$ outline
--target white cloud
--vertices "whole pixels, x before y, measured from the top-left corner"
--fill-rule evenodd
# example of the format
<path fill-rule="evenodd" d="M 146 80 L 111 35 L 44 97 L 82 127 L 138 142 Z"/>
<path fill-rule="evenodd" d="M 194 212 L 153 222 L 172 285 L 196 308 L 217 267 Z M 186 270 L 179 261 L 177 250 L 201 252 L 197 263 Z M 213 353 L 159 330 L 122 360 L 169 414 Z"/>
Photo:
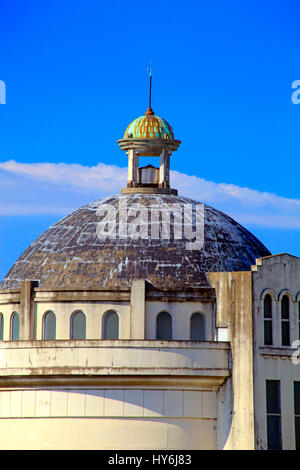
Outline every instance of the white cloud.
<path fill-rule="evenodd" d="M 57 185 L 68 185 L 80 188 L 99 188 L 103 191 L 114 189 L 119 189 L 126 179 L 128 169 L 102 163 L 100 163 L 96 166 L 89 167 L 77 164 L 69 164 L 61 163 L 57 164 L 49 163 L 40 163 L 30 164 L 18 163 L 15 161 L 11 160 L 0 164 L 0 170 L 29 177 L 37 181 L 51 183 Z"/>
<path fill-rule="evenodd" d="M 0 215 L 43 214 L 52 214 L 65 215 L 86 203 L 107 195 L 119 193 L 120 188 L 126 186 L 127 174 L 127 168 L 123 168 L 113 165 L 107 165 L 103 163 L 90 167 L 77 164 L 66 164 L 40 163 L 24 164 L 12 160 L 0 164 L 0 186 L 1 190 L 0 205 Z M 211 205 L 225 212 L 239 222 L 243 224 L 253 224 L 261 226 L 300 229 L 300 200 L 282 197 L 275 194 L 264 192 L 225 183 L 220 184 L 194 176 L 172 171 L 171 176 L 172 186 L 178 189 L 180 194 Z"/>

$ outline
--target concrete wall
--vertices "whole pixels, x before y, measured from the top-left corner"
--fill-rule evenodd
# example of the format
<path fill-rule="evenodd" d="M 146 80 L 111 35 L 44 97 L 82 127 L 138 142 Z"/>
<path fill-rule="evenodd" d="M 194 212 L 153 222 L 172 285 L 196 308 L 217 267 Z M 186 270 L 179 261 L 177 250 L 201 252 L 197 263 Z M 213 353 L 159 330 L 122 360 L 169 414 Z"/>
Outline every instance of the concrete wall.
<path fill-rule="evenodd" d="M 145 280 L 134 280 L 130 291 L 126 292 L 86 291 L 80 291 L 65 289 L 54 291 L 48 291 L 34 288 L 34 286 L 26 285 L 27 291 L 24 289 L 15 293 L 13 299 L 11 293 L 0 292 L 0 311 L 4 317 L 4 340 L 10 340 L 10 322 L 11 316 L 14 311 L 20 314 L 20 339 L 26 340 L 37 339 L 42 339 L 43 325 L 43 317 L 47 311 L 53 311 L 56 317 L 56 339 L 70 339 L 70 317 L 75 311 L 80 310 L 86 315 L 86 339 L 101 339 L 103 335 L 103 316 L 109 310 L 117 311 L 119 318 L 119 339 L 156 339 L 156 317 L 162 311 L 168 311 L 172 317 L 173 340 L 190 340 L 190 323 L 192 314 L 196 312 L 202 313 L 205 319 L 206 340 L 211 341 L 215 336 L 215 321 L 212 302 L 209 298 L 204 301 L 185 301 L 184 297 L 177 301 L 159 301 L 146 299 Z"/>
<path fill-rule="evenodd" d="M 292 342 L 299 339 L 299 310 L 300 272 L 300 258 L 284 254 L 267 257 L 257 260 L 257 265 L 253 268 L 253 307 L 254 329 L 254 386 L 255 408 L 255 444 L 257 449 L 267 449 L 266 380 L 280 380 L 281 386 L 281 417 L 283 449 L 295 449 L 294 408 L 293 384 L 295 380 L 300 381 L 300 365 L 292 363 L 292 355 L 295 350 L 292 346 Z M 288 294 L 290 301 L 290 326 L 291 346 L 281 346 L 281 299 L 284 294 Z M 264 345 L 263 299 L 266 294 L 271 294 L 272 301 L 273 345 L 269 346 Z"/>
<path fill-rule="evenodd" d="M 103 317 L 108 310 L 112 310 L 116 311 L 119 317 L 119 334 L 122 339 L 130 339 L 130 305 L 128 304 L 117 302 L 91 302 L 88 301 L 84 302 L 53 302 L 55 303 L 47 302 L 36 303 L 36 340 L 42 339 L 42 333 L 43 327 L 42 322 L 44 314 L 48 311 L 53 311 L 56 317 L 56 339 L 70 339 L 70 322 L 72 313 L 79 310 L 85 314 L 86 318 L 86 339 L 99 339 L 103 337 Z"/>
<path fill-rule="evenodd" d="M 0 449 L 153 449 L 216 449 L 216 391 L 147 389 L 57 389 L 8 390 L 0 392 Z"/>
<path fill-rule="evenodd" d="M 7 342 L 10 338 L 10 327 L 11 317 L 13 312 L 20 314 L 20 304 L 8 304 L 4 305 L 0 305 L 0 313 L 2 313 L 3 317 L 3 340 Z"/>
<path fill-rule="evenodd" d="M 215 303 L 210 292 L 195 294 L 146 292 L 145 281 L 135 280 L 131 289 L 115 292 L 102 290 L 84 291 L 68 290 L 46 291 L 28 286 L 20 290 L 0 291 L 0 311 L 4 316 L 4 339 L 9 340 L 9 325 L 12 312 L 20 312 L 22 333 L 21 339 L 32 339 L 32 317 L 36 322 L 35 337 L 40 340 L 42 336 L 42 317 L 47 310 L 53 310 L 57 319 L 57 341 L 24 341 L 0 343 L 0 403 L 1 411 L 0 442 L 3 448 L 16 448 L 16 441 L 24 448 L 116 448 L 172 448 L 265 449 L 267 445 L 265 383 L 267 379 L 281 380 L 282 435 L 284 449 L 295 449 L 293 380 L 300 380 L 300 366 L 292 363 L 293 347 L 282 347 L 281 342 L 280 300 L 285 293 L 290 299 L 291 342 L 299 339 L 300 259 L 289 255 L 279 255 L 259 259 L 251 272 L 209 273 L 208 276 L 216 295 Z M 98 341 L 102 336 L 102 316 L 109 308 L 118 312 L 120 320 L 120 341 Z M 263 345 L 263 297 L 269 292 L 273 299 L 273 346 Z M 70 341 L 70 315 L 76 310 L 82 310 L 87 316 L 87 341 Z M 155 341 L 157 315 L 162 311 L 168 311 L 173 317 L 173 338 L 180 341 Z M 203 313 L 206 324 L 206 342 L 190 342 L 190 317 L 195 312 Z M 106 410 L 121 409 L 115 416 Z M 86 440 L 82 438 L 82 429 L 86 429 Z M 146 400 L 151 396 L 152 409 Z M 154 299 L 161 294 L 164 300 Z M 227 343 L 219 342 L 222 337 Z"/>
<path fill-rule="evenodd" d="M 165 341 L 100 340 L 71 340 L 67 341 L 13 341 L 0 343 L 0 386 L 6 377 L 25 376 L 46 378 L 48 376 L 59 375 L 72 377 L 76 375 L 119 375 L 123 377 L 127 374 L 135 375 L 166 376 L 178 375 L 191 376 L 194 380 L 212 376 L 216 382 L 217 376 L 224 377 L 229 376 L 228 365 L 228 347 L 227 343 L 201 342 Z"/>
<path fill-rule="evenodd" d="M 4 339 L 8 340 L 10 319 L 13 310 L 20 314 L 21 341 L 5 341 L 0 344 L 0 448 L 41 449 L 51 448 L 72 449 L 216 449 L 223 431 L 217 431 L 220 389 L 230 376 L 229 343 L 215 342 L 215 312 L 210 289 L 199 293 L 162 293 L 164 300 L 154 300 L 161 293 L 151 292 L 147 297 L 145 281 L 135 280 L 130 290 L 119 291 L 81 291 L 66 289 L 47 291 L 28 284 L 21 291 L 0 293 L 0 310 L 4 315 Z M 115 310 L 120 316 L 120 340 L 102 340 L 102 320 L 106 310 Z M 173 322 L 173 341 L 156 341 L 156 317 L 162 311 L 170 312 Z M 86 314 L 86 340 L 70 340 L 70 317 L 78 309 Z M 191 315 L 196 312 L 202 313 L 205 319 L 206 342 L 189 341 Z M 43 315 L 50 310 L 56 314 L 56 341 L 42 341 Z"/>
<path fill-rule="evenodd" d="M 208 273 L 211 284 L 216 290 L 217 301 L 216 310 L 216 329 L 227 330 L 227 336 L 231 346 L 232 362 L 232 377 L 221 388 L 219 392 L 218 434 L 218 448 L 231 449 L 254 449 L 254 422 L 253 373 L 252 315 L 252 285 L 251 272 L 234 272 L 232 273 Z"/>
<path fill-rule="evenodd" d="M 205 332 L 206 330 L 205 340 L 212 341 L 214 338 L 215 329 L 214 328 L 213 307 L 212 303 L 196 302 L 170 302 L 146 301 L 146 339 L 156 339 L 156 319 L 158 314 L 163 311 L 167 312 L 172 316 L 173 335 L 173 339 L 190 340 L 190 327 L 191 317 L 193 313 L 198 312 L 204 316 L 205 322 Z"/>
<path fill-rule="evenodd" d="M 228 366 L 228 344 L 208 342 L 160 341 L 134 341 L 130 340 L 70 341 L 20 341 L 2 342 L 0 353 L 0 448 L 7 449 L 215 449 L 217 445 L 217 403 L 219 386 L 231 375 Z"/>

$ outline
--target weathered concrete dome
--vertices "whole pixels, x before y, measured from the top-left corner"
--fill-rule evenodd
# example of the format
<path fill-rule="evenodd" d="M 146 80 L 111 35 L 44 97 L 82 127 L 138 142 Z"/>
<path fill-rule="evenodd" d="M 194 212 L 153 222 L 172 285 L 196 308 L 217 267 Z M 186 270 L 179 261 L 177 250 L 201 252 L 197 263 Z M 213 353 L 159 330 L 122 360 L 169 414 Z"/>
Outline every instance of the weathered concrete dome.
<path fill-rule="evenodd" d="M 86 288 L 113 287 L 128 287 L 132 279 L 143 278 L 157 288 L 166 289 L 176 289 L 209 286 L 205 272 L 250 270 L 256 259 L 270 254 L 257 238 L 228 216 L 217 210 L 187 198 L 172 195 L 158 194 L 134 194 L 126 196 L 117 195 L 101 199 L 86 205 L 59 221 L 48 229 L 32 243 L 13 266 L 0 284 L 0 288 L 17 288 L 21 280 L 38 280 L 41 287 L 50 288 L 55 287 Z M 198 219 L 198 246 L 188 242 L 175 216 L 169 219 L 168 209 L 182 210 L 182 219 L 185 223 L 193 225 L 193 231 Z M 204 236 L 204 243 L 201 247 L 201 232 Z M 128 224 L 124 224 L 124 214 L 128 214 L 126 220 Z"/>
<path fill-rule="evenodd" d="M 152 109 L 148 108 L 147 112 L 130 123 L 126 130 L 123 139 L 135 139 L 140 138 L 145 139 L 174 139 L 174 135 L 171 127 L 169 123 L 162 118 L 155 115 Z"/>

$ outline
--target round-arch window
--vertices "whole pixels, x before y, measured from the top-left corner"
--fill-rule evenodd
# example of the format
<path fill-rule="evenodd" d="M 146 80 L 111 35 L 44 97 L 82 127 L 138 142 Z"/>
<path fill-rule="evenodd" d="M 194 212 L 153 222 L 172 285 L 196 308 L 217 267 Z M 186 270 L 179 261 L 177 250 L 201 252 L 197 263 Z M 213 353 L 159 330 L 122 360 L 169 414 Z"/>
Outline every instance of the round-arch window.
<path fill-rule="evenodd" d="M 111 310 L 105 313 L 103 319 L 103 339 L 119 339 L 119 317 L 118 315 L 115 311 Z"/>
<path fill-rule="evenodd" d="M 266 294 L 264 298 L 264 317 L 267 318 L 272 318 L 272 299 L 270 294 Z"/>
<path fill-rule="evenodd" d="M 281 306 L 282 319 L 289 319 L 289 297 L 286 295 L 285 295 L 282 297 Z"/>
<path fill-rule="evenodd" d="M 55 314 L 51 311 L 47 311 L 49 312 L 46 312 L 43 318 L 43 339 L 46 340 L 55 340 L 56 338 L 56 318 Z"/>
<path fill-rule="evenodd" d="M 14 312 L 11 317 L 10 334 L 10 339 L 13 340 L 19 340 L 19 317 L 18 313 Z"/>
<path fill-rule="evenodd" d="M 289 298 L 286 294 L 282 297 L 281 304 L 281 333 L 282 345 L 285 346 L 289 346 L 290 344 L 290 322 L 289 318 L 290 312 L 289 313 L 290 308 L 289 304 L 290 304 Z"/>
<path fill-rule="evenodd" d="M 71 316 L 71 339 L 86 339 L 86 317 L 84 313 L 80 311 L 75 311 Z"/>
<path fill-rule="evenodd" d="M 172 338 L 172 319 L 171 315 L 167 312 L 160 312 L 157 317 L 157 321 L 156 338 L 162 340 L 171 340 Z"/>
<path fill-rule="evenodd" d="M 0 340 L 3 340 L 4 328 L 4 317 L 2 313 L 0 313 Z"/>
<path fill-rule="evenodd" d="M 264 344 L 267 345 L 272 345 L 273 343 L 273 337 L 272 316 L 272 298 L 270 294 L 266 294 L 264 298 Z"/>
<path fill-rule="evenodd" d="M 203 314 L 199 313 L 195 313 L 191 316 L 190 335 L 190 339 L 196 341 L 204 341 L 205 339 L 205 320 Z"/>

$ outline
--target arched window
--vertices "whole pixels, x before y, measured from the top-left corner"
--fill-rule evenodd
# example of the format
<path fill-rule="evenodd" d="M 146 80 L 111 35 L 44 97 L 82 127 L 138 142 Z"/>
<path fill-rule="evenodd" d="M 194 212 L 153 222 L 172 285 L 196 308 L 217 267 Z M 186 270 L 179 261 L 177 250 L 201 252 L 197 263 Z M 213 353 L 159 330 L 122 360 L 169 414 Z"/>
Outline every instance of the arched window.
<path fill-rule="evenodd" d="M 43 340 L 55 340 L 56 338 L 56 318 L 55 314 L 51 311 L 49 311 L 44 314 L 43 319 L 43 329 L 42 334 Z"/>
<path fill-rule="evenodd" d="M 298 302 L 298 336 L 300 340 L 300 302 Z"/>
<path fill-rule="evenodd" d="M 273 343 L 272 319 L 272 298 L 270 294 L 266 294 L 264 298 L 263 310 L 264 320 L 264 344 L 267 345 L 272 345 Z"/>
<path fill-rule="evenodd" d="M 204 316 L 200 313 L 195 313 L 191 316 L 190 327 L 190 339 L 196 341 L 204 341 L 205 339 L 205 321 Z"/>
<path fill-rule="evenodd" d="M 172 319 L 171 315 L 167 312 L 160 312 L 157 317 L 156 334 L 156 338 L 162 340 L 171 340 L 172 338 Z"/>
<path fill-rule="evenodd" d="M 289 346 L 290 344 L 290 331 L 289 310 L 289 297 L 285 294 L 282 298 L 281 303 L 281 333 L 282 345 L 285 346 Z"/>
<path fill-rule="evenodd" d="M 18 313 L 14 312 L 13 312 L 11 316 L 10 325 L 10 339 L 13 340 L 19 340 L 19 317 Z"/>
<path fill-rule="evenodd" d="M 298 303 L 298 336 L 300 340 L 300 300 Z"/>
<path fill-rule="evenodd" d="M 0 313 L 0 340 L 3 340 L 4 328 L 4 317 L 2 313 Z"/>
<path fill-rule="evenodd" d="M 71 318 L 71 331 L 70 338 L 73 339 L 86 339 L 86 319 L 85 314 L 81 311 L 76 311 L 72 313 Z"/>
<path fill-rule="evenodd" d="M 119 318 L 118 314 L 114 311 L 113 310 L 109 310 L 104 314 L 103 319 L 103 339 L 118 339 L 119 337 Z"/>

